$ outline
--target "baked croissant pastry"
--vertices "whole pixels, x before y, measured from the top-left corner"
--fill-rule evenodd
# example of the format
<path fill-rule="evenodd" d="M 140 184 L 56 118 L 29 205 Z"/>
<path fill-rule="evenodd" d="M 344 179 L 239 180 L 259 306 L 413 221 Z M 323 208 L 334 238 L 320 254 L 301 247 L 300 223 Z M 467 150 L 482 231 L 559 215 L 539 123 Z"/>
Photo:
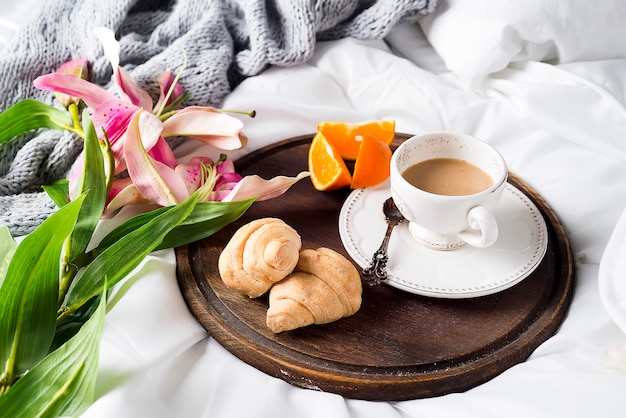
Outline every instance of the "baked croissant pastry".
<path fill-rule="evenodd" d="M 269 306 L 266 319 L 267 326 L 274 333 L 291 330 L 313 324 L 322 324 L 332 322 L 357 312 L 361 305 L 362 287 L 359 273 L 352 263 L 340 254 L 330 249 L 324 247 L 316 249 L 306 249 L 301 251 L 298 263 L 293 273 L 283 280 L 273 285 L 269 294 Z"/>
<path fill-rule="evenodd" d="M 255 298 L 267 292 L 274 283 L 283 279 L 292 272 L 298 261 L 301 244 L 301 238 L 295 230 L 280 219 L 274 218 L 261 218 L 244 225 L 236 231 L 220 255 L 218 262 L 218 267 L 221 278 L 226 285 L 250 297 Z"/>

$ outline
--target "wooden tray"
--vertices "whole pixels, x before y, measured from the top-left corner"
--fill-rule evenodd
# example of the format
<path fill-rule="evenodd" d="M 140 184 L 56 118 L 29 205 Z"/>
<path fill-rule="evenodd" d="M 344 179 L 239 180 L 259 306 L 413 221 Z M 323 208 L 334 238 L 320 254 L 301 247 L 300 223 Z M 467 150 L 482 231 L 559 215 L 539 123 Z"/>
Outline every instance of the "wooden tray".
<path fill-rule="evenodd" d="M 303 248 L 329 247 L 349 257 L 342 244 L 338 230 L 338 213 L 350 190 L 334 192 L 316 192 L 309 180 L 300 181 L 284 195 L 268 201 L 255 203 L 241 219 L 205 240 L 176 249 L 179 285 L 189 308 L 213 338 L 242 360 L 270 375 L 300 387 L 336 393 L 351 398 L 374 400 L 401 400 L 429 397 L 467 390 L 488 380 L 527 358 L 538 345 L 554 334 L 568 309 L 574 283 L 573 261 L 568 238 L 556 215 L 541 197 L 519 178 L 511 174 L 509 181 L 532 199 L 545 219 L 548 229 L 548 246 L 546 255 L 536 270 L 522 282 L 500 293 L 473 299 L 435 299 L 409 294 L 383 284 L 374 287 L 364 286 L 362 308 L 354 315 L 330 324 L 308 327 L 275 335 L 265 327 L 267 298 L 250 299 L 224 287 L 216 267 L 219 254 L 237 228 L 253 219 L 269 216 L 281 218 L 299 232 L 303 240 Z M 266 178 L 281 174 L 294 175 L 307 168 L 307 153 L 312 134 L 287 140 L 249 154 L 235 163 L 239 172 L 258 174 Z M 396 147 L 411 135 L 398 135 L 392 146 Z"/>

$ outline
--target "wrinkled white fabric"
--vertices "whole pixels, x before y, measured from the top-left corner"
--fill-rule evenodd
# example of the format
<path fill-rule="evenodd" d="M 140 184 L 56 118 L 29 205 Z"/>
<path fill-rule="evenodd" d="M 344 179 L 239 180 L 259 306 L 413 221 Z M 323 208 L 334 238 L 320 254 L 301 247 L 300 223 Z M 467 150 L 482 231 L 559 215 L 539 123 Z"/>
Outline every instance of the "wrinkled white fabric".
<path fill-rule="evenodd" d="M 601 3 L 594 3 L 584 0 L 527 0 L 523 2 L 515 0 L 482 0 L 478 2 L 470 2 L 462 0 L 449 0 L 434 13 L 419 22 L 430 43 L 444 61 L 449 69 L 458 75 L 461 80 L 469 85 L 480 84 L 486 76 L 504 69 L 511 63 L 533 61 L 542 61 L 561 64 L 588 61 L 626 58 L 626 46 L 622 41 L 626 35 L 626 28 L 621 23 L 621 18 L 626 12 L 626 4 L 620 0 L 605 0 Z"/>
<path fill-rule="evenodd" d="M 111 322 L 104 340 L 116 348 L 131 341 L 135 347 L 168 346 L 170 332 L 180 333 L 179 326 L 189 327 L 179 345 L 133 362 L 134 350 L 111 354 L 103 345 L 101 374 L 113 374 L 114 363 L 134 365 L 124 369 L 128 375 L 109 391 L 106 377 L 101 382 L 98 400 L 84 416 L 92 417 L 117 416 L 129 417 L 148 412 L 153 416 L 227 417 L 231 416 L 272 417 L 529 417 L 621 416 L 621 397 L 626 387 L 626 377 L 607 353 L 615 344 L 626 343 L 626 336 L 607 315 L 598 292 L 598 269 L 603 250 L 626 203 L 626 165 L 619 136 L 626 125 L 626 117 L 619 117 L 623 101 L 605 99 L 618 94 L 584 77 L 586 69 L 613 86 L 624 86 L 625 73 L 607 71 L 603 75 L 584 64 L 557 67 L 535 64 L 513 68 L 492 80 L 482 92 L 467 92 L 450 73 L 434 74 L 392 54 L 383 42 L 343 40 L 321 44 L 309 63 L 291 68 L 274 68 L 241 84 L 226 101 L 228 108 L 257 109 L 258 117 L 244 122 L 251 142 L 244 153 L 292 136 L 314 132 L 319 120 L 355 121 L 380 118 L 395 118 L 398 132 L 419 133 L 444 129 L 461 131 L 478 136 L 498 148 L 513 171 L 538 191 L 558 215 L 570 237 L 576 263 L 576 284 L 571 308 L 558 332 L 539 347 L 527 361 L 513 367 L 488 382 L 466 392 L 427 399 L 393 402 L 372 402 L 342 398 L 337 395 L 298 388 L 271 377 L 242 362 L 192 325 L 197 323 L 191 315 L 181 313 L 182 322 L 171 322 L 172 313 L 157 308 L 164 304 L 180 307 L 180 295 L 172 284 L 172 294 L 164 294 L 154 289 L 140 296 L 126 295 L 111 313 L 125 305 L 134 312 L 149 311 L 158 315 L 155 321 L 131 320 L 124 335 L 113 335 Z M 207 150 L 189 143 L 177 151 L 201 154 Z M 153 322 L 152 333 L 144 328 Z M 575 120 L 567 119 L 568 114 L 577 115 Z"/>

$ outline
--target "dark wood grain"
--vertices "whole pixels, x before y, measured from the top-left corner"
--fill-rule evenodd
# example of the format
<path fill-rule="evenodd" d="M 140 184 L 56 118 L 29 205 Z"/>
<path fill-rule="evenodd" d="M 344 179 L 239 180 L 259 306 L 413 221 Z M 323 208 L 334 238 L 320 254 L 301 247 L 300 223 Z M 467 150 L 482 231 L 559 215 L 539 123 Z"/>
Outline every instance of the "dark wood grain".
<path fill-rule="evenodd" d="M 511 173 L 509 181 L 528 196 L 538 207 L 548 226 L 548 247 L 544 259 L 530 276 L 510 289 L 492 295 L 469 299 L 435 299 L 409 294 L 386 285 L 364 286 L 362 308 L 354 315 L 326 325 L 312 326 L 274 335 L 265 325 L 267 298 L 250 299 L 226 288 L 219 277 L 217 260 L 221 251 L 237 228 L 254 219 L 269 216 L 281 218 L 301 234 L 304 248 L 330 247 L 350 259 L 342 244 L 338 229 L 338 214 L 349 190 L 328 193 L 316 192 L 308 179 L 299 182 L 283 196 L 264 202 L 256 202 L 241 219 L 209 238 L 177 249 L 178 281 L 184 297 L 192 312 L 213 338 L 239 358 L 268 374 L 304 388 L 332 392 L 351 398 L 374 400 L 400 400 L 429 397 L 463 391 L 487 381 L 512 366 L 525 360 L 537 346 L 550 337 L 558 328 L 569 306 L 574 284 L 573 260 L 566 232 L 553 211 L 539 195 L 519 178 Z M 281 142 L 245 156 L 236 163 L 239 172 L 258 174 L 266 178 L 278 175 L 294 175 L 307 168 L 307 153 L 312 134 Z M 398 135 L 392 147 L 396 147 L 410 135 Z"/>

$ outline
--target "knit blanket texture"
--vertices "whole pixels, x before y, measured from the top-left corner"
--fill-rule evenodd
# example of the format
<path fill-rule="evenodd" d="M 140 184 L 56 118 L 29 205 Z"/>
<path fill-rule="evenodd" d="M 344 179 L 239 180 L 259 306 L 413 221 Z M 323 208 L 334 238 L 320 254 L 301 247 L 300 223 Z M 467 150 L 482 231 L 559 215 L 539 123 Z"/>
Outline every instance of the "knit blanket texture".
<path fill-rule="evenodd" d="M 33 81 L 37 76 L 53 72 L 69 59 L 86 58 L 92 63 L 92 82 L 111 89 L 112 70 L 99 42 L 92 33 L 93 27 L 104 26 L 114 30 L 121 44 L 120 63 L 143 88 L 158 97 L 157 76 L 167 69 L 181 69 L 185 51 L 188 59 L 181 82 L 185 91 L 193 94 L 187 105 L 218 106 L 237 84 L 246 78 L 258 74 L 270 66 L 290 66 L 306 62 L 314 51 L 316 42 L 351 37 L 364 40 L 383 38 L 398 22 L 412 22 L 434 10 L 437 0 L 81 0 L 50 0 L 18 31 L 0 53 L 0 112 L 25 98 L 33 98 L 56 106 L 53 94 L 33 88 Z M 82 139 L 66 132 L 42 130 L 26 134 L 15 141 L 0 145 L 0 225 L 7 225 L 13 237 L 28 234 L 58 209 L 40 186 L 67 176 L 72 164 L 82 150 Z"/>

